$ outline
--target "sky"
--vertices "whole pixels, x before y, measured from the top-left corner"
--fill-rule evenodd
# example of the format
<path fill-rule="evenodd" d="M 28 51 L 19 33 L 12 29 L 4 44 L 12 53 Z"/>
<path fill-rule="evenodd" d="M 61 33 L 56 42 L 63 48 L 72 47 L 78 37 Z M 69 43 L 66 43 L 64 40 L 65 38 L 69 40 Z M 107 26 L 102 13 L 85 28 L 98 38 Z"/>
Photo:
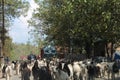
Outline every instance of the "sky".
<path fill-rule="evenodd" d="M 27 0 L 30 2 L 30 6 L 31 6 L 28 12 L 28 15 L 26 17 L 22 16 L 21 16 L 18 18 L 14 20 L 13 24 L 10 28 L 9 30 L 9 34 L 12 39 L 14 43 L 25 43 L 30 39 L 30 35 L 27 33 L 30 31 L 30 27 L 29 29 L 28 26 L 27 20 L 29 20 L 31 18 L 33 10 L 39 6 L 36 4 L 35 3 L 33 0 Z"/>

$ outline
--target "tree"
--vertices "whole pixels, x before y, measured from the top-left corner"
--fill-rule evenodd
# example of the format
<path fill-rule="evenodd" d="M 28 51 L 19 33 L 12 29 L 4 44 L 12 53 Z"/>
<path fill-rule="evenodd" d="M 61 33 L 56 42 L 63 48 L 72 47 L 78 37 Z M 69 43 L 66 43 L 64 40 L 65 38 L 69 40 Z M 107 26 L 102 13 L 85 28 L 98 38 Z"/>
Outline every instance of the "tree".
<path fill-rule="evenodd" d="M 13 48 L 12 47 L 12 39 L 11 38 L 7 38 L 5 41 L 4 51 L 4 55 L 9 56 L 10 56 L 11 52 Z"/>
<path fill-rule="evenodd" d="M 21 56 L 25 56 L 25 57 L 29 55 L 31 53 L 29 52 L 33 52 L 36 56 L 37 55 L 41 52 L 40 51 L 38 47 L 33 45 L 29 43 L 25 44 L 22 44 L 12 43 L 12 50 L 10 51 L 11 53 L 10 54 L 10 58 L 13 60 L 19 60 Z"/>
<path fill-rule="evenodd" d="M 107 43 L 111 41 L 114 42 L 118 41 L 120 39 L 119 35 L 120 27 L 119 28 L 120 23 L 119 19 L 120 17 L 119 12 L 120 14 L 120 4 L 119 0 L 98 0 L 100 1 L 92 0 L 56 0 L 46 0 L 42 1 L 35 1 L 41 6 L 33 13 L 33 17 L 32 18 L 34 21 L 31 20 L 30 23 L 34 28 L 36 30 L 40 30 L 36 27 L 41 27 L 44 33 L 48 35 L 47 38 L 47 39 L 51 41 L 51 40 L 55 42 L 55 44 L 65 46 L 69 46 L 72 42 L 72 46 L 81 47 L 81 48 L 87 46 L 91 49 L 86 49 L 88 53 L 89 54 L 90 54 L 94 45 L 94 42 L 98 40 L 99 39 L 105 40 L 106 42 Z M 37 25 L 40 24 L 40 26 Z"/>
<path fill-rule="evenodd" d="M 20 17 L 18 16 L 24 15 L 25 17 L 27 10 L 28 12 L 29 7 L 29 3 L 25 0 L 24 1 L 22 0 L 3 0 L 3 3 L 2 0 L 0 0 L 1 6 L 3 6 L 3 10 L 0 10 L 4 12 L 5 13 L 0 13 L 5 15 L 0 16 L 0 19 L 2 23 L 2 19 L 4 22 L 4 26 L 2 25 L 0 25 L 0 33 L 2 34 L 0 34 L 3 45 L 2 44 L 3 49 L 2 47 L 3 51 L 3 55 L 5 56 L 6 55 L 10 55 L 11 51 L 11 45 L 10 45 L 12 41 L 11 40 L 9 36 L 7 35 L 8 29 L 9 26 L 10 28 L 10 25 L 13 21 L 14 19 Z M 2 28 L 4 27 L 4 29 Z M 4 36 L 3 34 L 4 32 Z M 5 44 L 4 42 L 5 40 Z M 5 5 L 2 5 L 3 4 Z M 3 19 L 2 18 L 3 16 Z"/>

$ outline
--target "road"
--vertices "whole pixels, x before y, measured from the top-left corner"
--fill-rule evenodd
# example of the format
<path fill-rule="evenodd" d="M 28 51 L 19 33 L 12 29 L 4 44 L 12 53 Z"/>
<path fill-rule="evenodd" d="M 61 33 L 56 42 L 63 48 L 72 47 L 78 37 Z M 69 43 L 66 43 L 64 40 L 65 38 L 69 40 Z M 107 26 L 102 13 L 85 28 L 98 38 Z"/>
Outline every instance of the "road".
<path fill-rule="evenodd" d="M 10 79 L 11 80 L 21 80 L 21 79 L 20 75 L 15 75 L 15 71 Z M 95 78 L 95 80 L 107 80 L 109 79 L 99 78 Z M 0 71 L 0 73 L 0 80 L 6 80 L 4 77 L 3 79 Z M 33 80 L 33 77 L 31 75 L 30 80 Z M 116 80 L 120 80 L 120 77 L 116 78 L 118 79 L 114 79 Z M 120 76 L 120 75 L 119 74 L 119 76 Z"/>
<path fill-rule="evenodd" d="M 16 75 L 15 72 L 14 72 L 10 79 L 11 80 L 21 80 L 21 79 L 20 75 Z M 3 79 L 0 71 L 0 73 L 0 80 L 6 80 L 4 77 Z M 33 77 L 31 75 L 30 80 L 33 80 Z"/>
<path fill-rule="evenodd" d="M 14 75 L 9 79 L 14 80 L 21 80 L 20 76 L 16 75 Z M 4 78 L 0 78 L 0 80 L 7 80 Z"/>
<path fill-rule="evenodd" d="M 20 76 L 16 75 L 12 76 L 10 80 L 21 80 Z M 0 80 L 7 80 L 4 78 L 0 78 Z M 33 80 L 31 76 L 30 80 Z"/>
<path fill-rule="evenodd" d="M 11 79 L 9 80 L 21 80 L 20 75 L 12 75 Z M 106 80 L 104 79 L 96 78 L 95 80 Z M 7 80 L 4 78 L 0 78 L 0 80 Z M 30 79 L 31 80 L 33 80 L 32 75 Z"/>

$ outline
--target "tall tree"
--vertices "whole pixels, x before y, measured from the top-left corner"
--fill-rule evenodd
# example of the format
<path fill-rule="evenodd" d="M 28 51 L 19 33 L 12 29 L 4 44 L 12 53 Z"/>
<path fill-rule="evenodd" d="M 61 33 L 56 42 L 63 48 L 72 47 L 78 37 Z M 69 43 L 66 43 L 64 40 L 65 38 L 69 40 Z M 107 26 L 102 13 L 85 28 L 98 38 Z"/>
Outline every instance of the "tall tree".
<path fill-rule="evenodd" d="M 12 39 L 11 38 L 7 38 L 5 41 L 4 51 L 4 55 L 9 56 L 10 56 L 11 52 L 13 48 L 12 47 Z"/>
<path fill-rule="evenodd" d="M 41 52 L 39 52 L 39 48 L 36 46 L 29 44 L 31 43 L 23 44 L 12 43 L 12 50 L 10 54 L 10 58 L 13 60 L 17 60 L 22 59 L 20 58 L 24 56 L 25 57 L 31 53 L 31 51 L 36 55 L 37 55 Z"/>
<path fill-rule="evenodd" d="M 10 48 L 12 47 L 8 44 L 12 44 L 10 43 L 12 42 L 7 33 L 8 31 L 8 27 L 10 27 L 10 25 L 13 21 L 14 19 L 20 17 L 18 16 L 24 15 L 25 16 L 29 8 L 29 2 L 26 0 L 22 1 L 24 0 L 3 0 L 3 2 L 2 4 L 2 0 L 0 0 L 1 5 L 0 3 L 1 7 L 2 5 L 3 4 L 5 5 L 3 7 L 4 13 L 1 14 L 5 14 L 4 15 L 4 19 L 3 19 L 0 21 L 4 20 L 4 29 L 5 28 L 3 31 L 3 27 L 1 24 L 0 29 L 1 34 L 0 32 L 0 34 L 3 38 L 4 36 L 6 40 L 3 41 L 4 42 L 5 41 L 5 46 L 3 46 L 3 50 L 4 48 L 3 52 L 4 50 L 3 54 L 4 53 L 3 55 L 11 55 L 6 53 L 10 53 Z M 5 34 L 5 35 L 6 36 L 2 35 L 4 30 Z M 0 15 L 0 20 L 1 18 L 2 17 L 3 17 L 2 15 L 1 17 Z M 2 40 L 2 38 L 0 39 Z M 6 39 L 7 38 L 9 39 Z"/>
<path fill-rule="evenodd" d="M 100 39 L 104 40 L 108 42 L 110 41 L 114 42 L 120 39 L 119 35 L 120 27 L 119 28 L 120 22 L 120 14 L 119 16 L 120 10 L 120 1 L 118 0 L 98 0 L 100 1 L 92 0 L 56 0 L 48 0 L 40 1 L 40 2 L 36 0 L 36 1 L 40 6 L 33 14 L 32 20 L 30 20 L 30 24 L 35 27 L 34 28 L 35 30 L 39 29 L 36 27 L 42 27 L 43 32 L 48 35 L 48 38 L 46 39 L 52 40 L 56 43 L 54 44 L 69 46 L 69 45 L 82 47 L 83 46 L 87 45 L 89 49 L 85 49 L 88 50 L 91 54 L 91 50 L 94 45 L 93 43 L 99 39 Z M 38 26 L 39 23 L 42 26 Z M 35 21 L 32 21 L 33 20 Z"/>

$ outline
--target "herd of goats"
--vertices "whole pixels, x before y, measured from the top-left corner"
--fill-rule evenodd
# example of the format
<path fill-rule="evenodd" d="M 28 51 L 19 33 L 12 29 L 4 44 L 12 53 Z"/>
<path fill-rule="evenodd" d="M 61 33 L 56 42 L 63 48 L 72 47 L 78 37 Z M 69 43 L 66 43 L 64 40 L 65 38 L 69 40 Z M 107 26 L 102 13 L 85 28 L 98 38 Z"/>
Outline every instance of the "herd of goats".
<path fill-rule="evenodd" d="M 65 59 L 61 59 L 57 58 L 53 57 L 55 58 L 47 59 L 44 58 L 42 59 L 22 61 L 10 61 L 6 64 L 2 64 L 0 69 L 2 73 L 2 77 L 5 77 L 6 79 L 7 80 L 11 80 L 12 75 L 13 77 L 13 72 L 17 73 L 16 74 L 16 75 L 20 75 L 21 80 L 31 80 L 30 76 L 31 77 L 32 75 L 33 79 L 32 80 L 95 80 L 97 78 L 104 78 L 106 80 L 116 80 L 119 76 L 119 70 L 120 64 L 119 60 L 113 61 L 108 61 L 104 59 L 106 58 L 101 58 L 99 57 L 95 59 L 87 59 L 80 61 L 73 61 Z"/>

